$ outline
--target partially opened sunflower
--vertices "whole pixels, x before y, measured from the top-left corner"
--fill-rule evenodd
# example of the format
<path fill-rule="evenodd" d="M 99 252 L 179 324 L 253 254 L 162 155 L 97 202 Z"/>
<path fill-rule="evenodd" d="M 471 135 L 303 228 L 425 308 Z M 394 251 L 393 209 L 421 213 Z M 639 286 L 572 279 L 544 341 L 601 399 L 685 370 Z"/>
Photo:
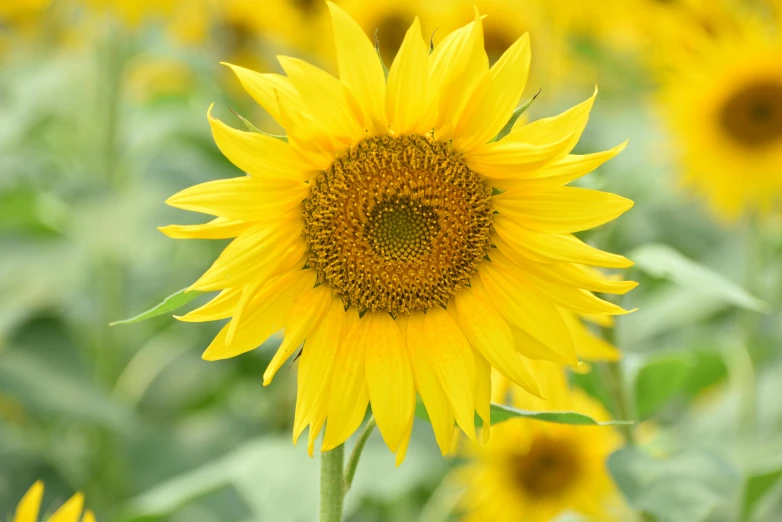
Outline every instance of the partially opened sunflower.
<path fill-rule="evenodd" d="M 191 290 L 220 292 L 210 303 L 180 318 L 186 322 L 231 319 L 202 355 L 207 360 L 225 359 L 252 350 L 283 327 L 285 337 L 264 375 L 266 385 L 291 356 L 299 352 L 294 442 L 308 425 L 310 452 L 325 423 L 322 451 L 341 445 L 360 426 L 369 403 L 387 446 L 402 460 L 412 430 L 416 393 L 421 396 L 443 452 L 455 423 L 471 438 L 475 438 L 474 412 L 488 422 L 492 367 L 535 395 L 539 390 L 527 358 L 555 359 L 578 363 L 572 338 L 561 309 L 584 314 L 621 314 L 625 311 L 590 292 L 624 293 L 635 284 L 606 278 L 590 266 L 630 267 L 628 259 L 592 248 L 572 234 L 608 222 L 630 208 L 633 202 L 611 194 L 563 186 L 621 152 L 624 145 L 596 154 L 569 155 L 584 128 L 594 97 L 556 117 L 514 127 L 502 140 L 495 141 L 520 100 L 530 64 L 528 37 L 522 35 L 491 68 L 484 49 L 481 17 L 449 35 L 431 52 L 415 19 L 386 77 L 370 39 L 344 11 L 330 3 L 339 69 L 339 79 L 303 61 L 279 56 L 285 74 L 262 74 L 231 66 L 248 93 L 287 130 L 287 139 L 233 129 L 208 114 L 217 146 L 246 176 L 204 183 L 180 192 L 167 201 L 171 206 L 217 216 L 205 225 L 163 227 L 165 234 L 178 238 L 235 238 Z"/>

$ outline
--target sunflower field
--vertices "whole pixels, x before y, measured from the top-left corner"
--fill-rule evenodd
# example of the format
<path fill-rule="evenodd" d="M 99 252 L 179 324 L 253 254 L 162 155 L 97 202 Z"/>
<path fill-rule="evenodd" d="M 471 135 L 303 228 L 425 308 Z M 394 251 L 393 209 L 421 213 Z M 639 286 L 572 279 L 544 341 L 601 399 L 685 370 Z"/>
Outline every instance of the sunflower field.
<path fill-rule="evenodd" d="M 0 0 L 0 522 L 782 522 L 782 0 Z"/>

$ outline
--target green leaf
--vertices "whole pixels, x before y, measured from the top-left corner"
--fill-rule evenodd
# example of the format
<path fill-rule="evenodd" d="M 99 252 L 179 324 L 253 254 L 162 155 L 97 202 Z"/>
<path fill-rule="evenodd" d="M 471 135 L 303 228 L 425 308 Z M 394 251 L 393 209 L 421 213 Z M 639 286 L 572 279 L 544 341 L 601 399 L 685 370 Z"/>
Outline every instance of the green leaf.
<path fill-rule="evenodd" d="M 241 120 L 249 131 L 265 135 L 285 142 L 289 142 L 287 136 L 283 135 L 276 135 L 265 132 L 259 129 L 252 123 L 250 121 L 239 114 L 230 107 L 231 112 Z"/>
<path fill-rule="evenodd" d="M 515 123 L 518 119 L 532 104 L 540 93 L 540 88 L 535 95 L 522 105 L 515 109 L 507 123 L 505 125 L 495 137 L 492 141 L 499 141 L 510 133 Z"/>
<path fill-rule="evenodd" d="M 730 496 L 736 492 L 740 479 L 738 472 L 724 459 L 716 454 L 704 451 L 693 451 L 673 456 L 665 460 L 657 459 L 637 448 L 624 448 L 609 456 L 608 467 L 616 483 L 632 507 L 641 512 L 653 515 L 658 521 L 673 522 L 702 522 L 720 507 L 731 500 Z"/>
<path fill-rule="evenodd" d="M 383 70 L 386 81 L 387 81 L 389 72 L 384 62 L 380 49 L 379 38 L 378 39 L 379 28 L 377 28 L 374 34 L 375 44 L 375 50 Z"/>
<path fill-rule="evenodd" d="M 752 476 L 747 479 L 744 489 L 742 504 L 741 518 L 742 522 L 748 522 L 750 519 L 759 500 L 782 479 L 782 468 L 774 471 Z"/>
<path fill-rule="evenodd" d="M 161 302 L 152 308 L 142 313 L 131 318 L 112 322 L 110 326 L 136 323 L 174 311 L 189 303 L 197 297 L 205 293 L 197 290 L 189 291 L 185 288 L 168 296 Z"/>
<path fill-rule="evenodd" d="M 691 260 L 672 248 L 662 244 L 649 244 L 638 248 L 631 253 L 629 257 L 635 261 L 637 267 L 651 276 L 667 279 L 690 291 L 711 297 L 742 308 L 765 313 L 771 309 L 769 304 L 753 296 L 738 285 L 719 274 Z"/>
<path fill-rule="evenodd" d="M 603 422 L 599 422 L 588 416 L 577 412 L 538 412 L 522 410 L 497 404 L 491 404 L 490 411 L 492 425 L 514 418 L 526 418 L 540 421 L 560 424 L 577 425 L 603 426 L 633 424 L 632 421 L 619 420 Z M 428 421 L 429 418 L 423 403 L 419 398 L 416 405 L 415 414 L 420 418 Z M 477 427 L 482 427 L 482 420 L 476 414 L 475 419 L 475 423 Z"/>

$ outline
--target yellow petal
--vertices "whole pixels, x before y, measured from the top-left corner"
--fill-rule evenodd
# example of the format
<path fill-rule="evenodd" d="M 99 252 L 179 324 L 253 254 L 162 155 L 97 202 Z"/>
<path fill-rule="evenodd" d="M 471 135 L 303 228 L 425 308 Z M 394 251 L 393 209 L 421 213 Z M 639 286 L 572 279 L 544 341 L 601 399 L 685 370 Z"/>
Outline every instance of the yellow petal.
<path fill-rule="evenodd" d="M 220 239 L 235 238 L 250 227 L 253 224 L 221 217 L 218 217 L 207 223 L 199 225 L 170 225 L 157 228 L 163 233 L 170 238 L 179 239 Z"/>
<path fill-rule="evenodd" d="M 86 510 L 82 518 L 81 522 L 96 522 L 96 518 L 91 510 Z"/>
<path fill-rule="evenodd" d="M 409 444 L 412 432 L 414 421 L 414 415 L 411 415 L 409 420 L 408 425 L 403 435 L 399 446 L 396 452 L 395 459 L 395 464 L 398 468 L 404 460 Z"/>
<path fill-rule="evenodd" d="M 84 498 L 82 493 L 76 493 L 48 519 L 48 522 L 79 522 L 83 510 Z"/>
<path fill-rule="evenodd" d="M 372 44 L 359 25 L 343 10 L 331 2 L 327 2 L 332 18 L 340 79 L 351 91 L 364 113 L 367 124 L 374 134 L 385 134 L 388 126 L 385 110 L 385 98 L 386 80 L 380 61 Z"/>
<path fill-rule="evenodd" d="M 580 358 L 589 361 L 618 361 L 621 357 L 621 352 L 614 346 L 591 332 L 573 312 L 563 311 L 563 315 L 574 338 L 575 346 Z"/>
<path fill-rule="evenodd" d="M 579 363 L 577 356 L 577 350 L 573 349 L 572 353 L 554 349 L 542 343 L 533 337 L 526 331 L 510 323 L 511 329 L 517 350 L 532 361 L 539 360 L 551 361 L 561 365 L 566 365 L 575 368 Z M 566 312 L 562 309 L 561 313 Z M 573 344 L 575 347 L 575 340 Z"/>
<path fill-rule="evenodd" d="M 297 156 L 293 148 L 287 143 L 279 139 L 255 132 L 245 132 L 229 127 L 211 115 L 212 107 L 211 105 L 207 115 L 212 131 L 214 140 L 222 153 L 239 169 L 257 178 L 276 177 L 304 181 L 314 177 L 317 173 Z"/>
<path fill-rule="evenodd" d="M 190 290 L 210 291 L 243 285 L 251 281 L 264 280 L 281 268 L 294 268 L 294 264 L 305 255 L 306 245 L 299 235 L 301 228 L 293 226 L 270 226 L 263 223 L 250 228 L 231 242 L 207 271 L 191 286 Z"/>
<path fill-rule="evenodd" d="M 257 103 L 263 107 L 278 123 L 283 124 L 280 115 L 280 108 L 279 103 L 287 100 L 290 102 L 296 100 L 300 103 L 300 98 L 297 91 L 286 77 L 279 74 L 260 73 L 241 67 L 223 62 L 227 66 L 235 73 L 243 87 Z"/>
<path fill-rule="evenodd" d="M 294 444 L 305 427 L 316 419 L 321 417 L 325 419 L 327 411 L 329 385 L 338 346 L 344 342 L 346 331 L 346 314 L 341 299 L 333 297 L 323 319 L 308 337 L 301 355 L 298 360 L 297 385 L 297 400 L 296 404 L 293 436 Z"/>
<path fill-rule="evenodd" d="M 278 178 L 256 178 L 246 176 L 234 178 L 214 180 L 186 188 L 166 200 L 167 204 L 176 208 L 209 214 L 233 220 L 244 221 L 266 221 L 278 219 L 280 215 L 300 208 L 302 201 L 309 195 L 310 188 L 308 184 L 300 181 Z"/>
<path fill-rule="evenodd" d="M 528 34 L 525 34 L 510 47 L 492 67 L 477 86 L 459 119 L 454 131 L 453 145 L 457 151 L 468 153 L 478 146 L 486 143 L 498 133 L 507 122 L 516 106 L 526 85 L 531 60 Z"/>
<path fill-rule="evenodd" d="M 404 339 L 393 318 L 387 313 L 369 314 L 372 322 L 371 341 L 364 348 L 366 381 L 372 410 L 382 437 L 391 451 L 396 452 L 405 435 L 414 412 L 415 402 L 415 392 L 411 367 Z"/>
<path fill-rule="evenodd" d="M 438 445 L 443 455 L 449 451 L 454 432 L 454 416 L 450 401 L 439 382 L 435 368 L 430 365 L 426 347 L 423 341 L 425 334 L 424 324 L 425 316 L 420 312 L 414 312 L 407 322 L 407 344 L 413 371 L 415 386 L 427 411 L 435 436 Z M 462 385 L 468 386 L 469 382 Z"/>
<path fill-rule="evenodd" d="M 564 138 L 569 138 L 567 153 L 571 150 L 579 140 L 588 121 L 589 115 L 597 94 L 596 87 L 593 96 L 580 104 L 554 117 L 541 119 L 527 124 L 518 120 L 511 132 L 502 141 L 512 141 L 540 145 L 559 141 Z"/>
<path fill-rule="evenodd" d="M 491 203 L 497 212 L 523 225 L 526 229 L 546 233 L 571 233 L 590 229 L 599 226 L 615 219 L 633 206 L 633 201 L 611 193 L 575 187 L 558 187 L 554 188 L 533 190 L 511 190 L 493 197 Z"/>
<path fill-rule="evenodd" d="M 456 422 L 471 440 L 475 440 L 474 414 L 475 408 L 475 392 L 477 380 L 474 358 L 468 341 L 457 324 L 446 311 L 439 307 L 435 307 L 428 310 L 426 314 L 412 314 L 408 321 L 408 341 L 410 353 L 417 352 L 416 359 L 420 362 L 424 356 L 429 369 L 435 376 L 450 403 Z M 448 418 L 446 412 L 439 412 L 438 426 L 444 425 Z M 428 406 L 435 407 L 435 403 L 430 402 Z M 444 440 L 445 436 L 441 435 L 439 440 Z"/>
<path fill-rule="evenodd" d="M 231 316 L 243 293 L 243 288 L 230 288 L 222 291 L 210 301 L 204 305 L 182 316 L 174 316 L 179 320 L 185 322 L 204 322 L 218 320 L 227 318 Z"/>
<path fill-rule="evenodd" d="M 513 336 L 508 324 L 491 303 L 482 288 L 478 278 L 472 278 L 470 287 L 464 288 L 455 296 L 456 308 L 462 330 L 472 345 L 476 349 L 496 368 L 504 375 L 523 388 L 534 394 L 539 395 L 538 386 L 521 357 L 516 350 Z"/>
<path fill-rule="evenodd" d="M 277 59 L 302 98 L 302 104 L 313 118 L 318 130 L 332 142 L 331 146 L 334 151 L 339 152 L 361 141 L 365 135 L 364 127 L 361 122 L 359 108 L 353 95 L 339 80 L 326 72 L 300 59 L 282 56 Z"/>
<path fill-rule="evenodd" d="M 325 422 L 326 416 L 325 414 L 318 414 L 318 416 L 311 421 L 308 437 L 308 453 L 310 457 L 313 457 L 314 452 L 314 448 L 316 440 L 322 429 Z"/>
<path fill-rule="evenodd" d="M 475 359 L 477 381 L 476 394 L 476 410 L 483 423 L 481 430 L 482 442 L 487 443 L 490 437 L 491 422 L 490 407 L 492 390 L 491 375 L 491 366 L 487 360 L 477 351 L 473 351 Z"/>
<path fill-rule="evenodd" d="M 435 127 L 435 137 L 441 141 L 451 138 L 455 124 L 478 83 L 489 68 L 488 58 L 483 48 L 483 30 L 480 16 L 477 12 L 474 21 L 446 36 L 430 55 L 431 98 L 438 108 L 437 121 Z"/>
<path fill-rule="evenodd" d="M 480 278 L 490 300 L 507 320 L 552 350 L 558 353 L 570 364 L 577 364 L 577 356 L 573 344 L 573 340 L 559 311 L 550 299 L 543 294 L 537 294 L 524 284 L 525 282 L 517 277 L 519 272 L 510 270 L 510 261 L 497 251 L 491 254 L 492 263 L 483 263 L 479 271 Z M 524 346 L 517 346 L 520 352 L 524 353 Z"/>
<path fill-rule="evenodd" d="M 419 19 L 416 17 L 412 25 L 407 32 L 396 57 L 389 71 L 386 104 L 386 110 L 391 129 L 398 134 L 425 134 L 434 126 L 433 113 L 429 106 L 429 55 L 427 46 L 422 37 Z"/>
<path fill-rule="evenodd" d="M 256 348 L 272 335 L 283 327 L 288 313 L 301 295 L 307 288 L 311 288 L 315 282 L 315 272 L 311 270 L 292 270 L 270 279 L 258 292 L 241 318 L 241 323 L 237 326 L 233 341 L 229 346 L 226 342 L 227 332 L 231 325 L 226 325 L 218 334 L 204 353 L 201 358 L 212 361 L 231 358 Z"/>
<path fill-rule="evenodd" d="M 536 170 L 525 172 L 523 176 L 517 176 L 513 173 L 509 173 L 507 178 L 492 178 L 492 186 L 503 190 L 524 189 L 531 189 L 539 187 L 553 186 L 566 184 L 591 172 L 607 161 L 619 154 L 627 146 L 627 140 L 625 142 L 607 151 L 583 155 L 577 155 L 569 154 Z"/>
<path fill-rule="evenodd" d="M 531 231 L 500 215 L 494 215 L 493 224 L 499 240 L 493 243 L 504 253 L 509 250 L 513 250 L 519 255 L 530 260 L 540 262 L 569 262 L 593 266 L 600 266 L 610 268 L 626 268 L 632 266 L 633 262 L 622 256 L 601 251 L 586 244 L 571 234 L 545 234 Z"/>
<path fill-rule="evenodd" d="M 591 267 L 569 263 L 561 263 L 545 264 L 531 262 L 522 258 L 518 260 L 519 256 L 507 256 L 515 262 L 539 277 L 555 282 L 573 286 L 595 292 L 618 294 L 622 295 L 636 287 L 638 283 L 634 281 L 625 281 L 611 276 L 607 276 L 598 270 Z"/>
<path fill-rule="evenodd" d="M 369 399 L 365 377 L 364 349 L 375 340 L 371 335 L 372 325 L 371 314 L 367 314 L 356 322 L 349 330 L 344 340 L 340 345 L 335 358 L 328 404 L 329 414 L 321 451 L 328 451 L 341 444 L 356 431 L 365 416 Z"/>
<path fill-rule="evenodd" d="M 535 145 L 524 143 L 511 142 L 503 140 L 482 145 L 469 152 L 464 158 L 466 164 L 475 171 L 488 178 L 522 178 L 530 172 L 540 168 L 562 157 L 568 150 L 568 138 L 563 138 L 562 140 L 542 145 Z"/>
<path fill-rule="evenodd" d="M 45 485 L 40 481 L 36 481 L 29 489 L 22 498 L 16 509 L 13 522 L 37 522 Z"/>
<path fill-rule="evenodd" d="M 332 295 L 331 288 L 327 285 L 322 285 L 306 289 L 300 296 L 296 303 L 289 312 L 285 325 L 285 332 L 283 341 L 263 374 L 264 385 L 268 385 L 276 373 L 283 364 L 304 341 L 308 335 L 319 323 L 323 318 L 332 301 Z"/>

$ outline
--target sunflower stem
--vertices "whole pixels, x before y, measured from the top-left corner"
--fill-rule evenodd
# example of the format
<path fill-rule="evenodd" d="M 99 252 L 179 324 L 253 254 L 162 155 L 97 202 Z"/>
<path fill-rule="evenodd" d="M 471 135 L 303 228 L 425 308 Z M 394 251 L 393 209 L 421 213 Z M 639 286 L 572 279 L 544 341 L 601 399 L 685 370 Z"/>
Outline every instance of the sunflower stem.
<path fill-rule="evenodd" d="M 619 361 L 606 363 L 604 367 L 605 368 L 604 377 L 614 402 L 615 412 L 616 417 L 622 420 L 632 420 L 630 401 L 628 395 L 623 373 L 622 363 Z M 635 434 L 632 425 L 625 424 L 618 427 L 628 445 L 632 446 L 636 444 Z M 612 345 L 617 346 L 615 328 L 607 327 L 603 327 L 601 331 L 603 338 Z"/>
<path fill-rule="evenodd" d="M 320 511 L 319 522 L 342 522 L 343 502 L 346 490 L 343 478 L 344 446 L 342 445 L 321 454 L 320 495 Z"/>
<path fill-rule="evenodd" d="M 364 448 L 376 425 L 375 416 L 371 416 L 358 438 L 349 458 L 345 471 L 344 488 L 344 492 L 347 493 L 351 486 L 357 469 L 358 464 Z"/>

